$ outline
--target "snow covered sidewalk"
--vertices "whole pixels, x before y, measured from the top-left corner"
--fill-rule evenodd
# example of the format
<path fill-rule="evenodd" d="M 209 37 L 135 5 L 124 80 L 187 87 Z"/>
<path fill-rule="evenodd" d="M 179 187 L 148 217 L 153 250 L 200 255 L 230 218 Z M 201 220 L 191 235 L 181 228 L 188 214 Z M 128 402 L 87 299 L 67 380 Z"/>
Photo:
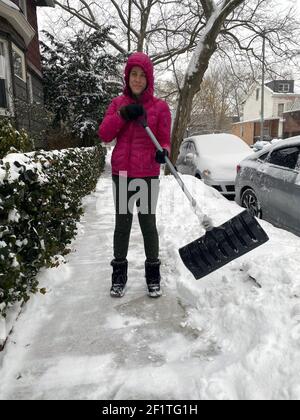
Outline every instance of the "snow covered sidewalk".
<path fill-rule="evenodd" d="M 181 262 L 177 249 L 202 235 L 197 219 L 174 179 L 170 177 L 162 177 L 158 213 L 158 222 L 160 234 L 163 284 L 163 297 L 155 301 L 146 296 L 143 243 L 136 216 L 133 225 L 129 257 L 129 277 L 127 293 L 122 300 L 109 298 L 114 218 L 110 170 L 107 164 L 105 175 L 99 181 L 96 192 L 84 199 L 85 213 L 80 223 L 81 229 L 72 246 L 73 252 L 67 256 L 67 263 L 56 269 L 43 270 L 39 275 L 40 286 L 48 289 L 48 294 L 33 297 L 26 305 L 4 350 L 0 355 L 0 399 L 300 399 L 300 238 L 261 222 L 270 237 L 268 243 L 202 280 L 196 282 Z M 184 180 L 199 203 L 218 225 L 241 211 L 238 206 L 226 200 L 217 192 L 191 177 L 185 175 Z"/>
<path fill-rule="evenodd" d="M 4 352 L 0 356 L 3 364 L 0 370 L 0 399 L 93 399 L 171 397 L 181 397 L 180 386 L 176 392 L 176 384 L 172 383 L 172 388 L 166 383 L 155 384 L 151 383 L 154 367 L 163 366 L 165 362 L 163 355 L 151 348 L 156 342 L 161 342 L 175 334 L 181 334 L 184 311 L 178 303 L 174 286 L 165 287 L 166 291 L 161 299 L 155 301 L 147 296 L 144 275 L 144 254 L 141 235 L 137 219 L 134 220 L 129 259 L 129 283 L 127 293 L 123 299 L 112 299 L 109 295 L 111 277 L 112 241 L 114 222 L 110 169 L 108 165 L 105 174 L 99 181 L 96 191 L 84 200 L 85 214 L 81 221 L 81 231 L 72 245 L 73 252 L 67 256 L 67 263 L 55 269 L 44 270 L 39 274 L 40 286 L 45 286 L 49 292 L 44 296 L 34 296 L 28 303 L 15 325 L 14 333 L 10 336 Z"/>

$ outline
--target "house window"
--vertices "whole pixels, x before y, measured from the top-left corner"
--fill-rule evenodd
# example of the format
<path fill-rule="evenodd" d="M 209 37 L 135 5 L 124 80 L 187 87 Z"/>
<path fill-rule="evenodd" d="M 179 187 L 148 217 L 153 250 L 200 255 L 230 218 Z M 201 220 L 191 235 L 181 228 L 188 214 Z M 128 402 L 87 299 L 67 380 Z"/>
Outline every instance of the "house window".
<path fill-rule="evenodd" d="M 12 46 L 13 66 L 14 70 L 14 74 L 26 83 L 26 75 L 25 58 L 24 53 L 18 48 L 14 45 Z"/>
<path fill-rule="evenodd" d="M 256 90 L 256 99 L 258 102 L 260 95 L 260 90 L 258 87 Z"/>
<path fill-rule="evenodd" d="M 6 40 L 0 38 L 0 115 L 13 115 L 14 111 L 13 103 L 12 99 L 13 97 L 12 92 L 11 69 L 9 58 L 8 44 Z"/>
<path fill-rule="evenodd" d="M 19 7 L 26 18 L 27 20 L 27 8 L 26 1 L 28 0 L 19 0 Z"/>
<path fill-rule="evenodd" d="M 270 129 L 269 125 L 264 125 L 263 131 L 264 137 L 269 137 L 270 133 Z"/>
<path fill-rule="evenodd" d="M 278 92 L 287 93 L 290 91 L 290 85 L 287 83 L 280 83 L 278 86 Z"/>
<path fill-rule="evenodd" d="M 7 108 L 7 103 L 6 84 L 6 73 L 5 69 L 6 65 L 5 54 L 4 43 L 0 41 L 0 108 Z"/>
<path fill-rule="evenodd" d="M 281 117 L 283 116 L 284 108 L 284 104 L 278 104 L 278 116 Z"/>

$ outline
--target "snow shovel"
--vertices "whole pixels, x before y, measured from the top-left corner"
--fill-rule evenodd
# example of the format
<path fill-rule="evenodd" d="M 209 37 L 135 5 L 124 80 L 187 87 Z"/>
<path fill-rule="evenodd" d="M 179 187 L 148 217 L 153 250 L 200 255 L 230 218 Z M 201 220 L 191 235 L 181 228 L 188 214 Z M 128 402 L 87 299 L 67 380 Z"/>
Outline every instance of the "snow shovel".
<path fill-rule="evenodd" d="M 187 268 L 194 276 L 197 280 L 211 273 L 237 258 L 251 251 L 269 240 L 267 235 L 255 218 L 246 210 L 231 219 L 218 227 L 212 226 L 210 218 L 202 212 L 195 200 L 189 192 L 181 178 L 168 157 L 166 157 L 165 161 L 183 191 L 189 200 L 195 213 L 198 217 L 201 225 L 206 230 L 206 234 L 198 239 L 179 249 L 180 257 Z M 161 146 L 148 126 L 145 120 L 142 124 L 152 141 L 158 150 L 163 151 Z"/>

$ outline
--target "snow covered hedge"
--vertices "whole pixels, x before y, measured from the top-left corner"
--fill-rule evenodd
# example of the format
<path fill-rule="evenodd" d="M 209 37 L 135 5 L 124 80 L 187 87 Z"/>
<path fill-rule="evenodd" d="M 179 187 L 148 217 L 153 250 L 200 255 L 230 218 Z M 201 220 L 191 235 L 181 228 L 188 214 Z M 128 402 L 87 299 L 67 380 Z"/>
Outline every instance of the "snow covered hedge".
<path fill-rule="evenodd" d="M 12 149 L 17 152 L 18 151 L 24 153 L 30 151 L 34 149 L 34 145 L 31 139 L 28 135 L 24 129 L 19 130 L 19 131 L 15 129 L 9 119 L 0 117 L 0 158 L 4 158 Z"/>
<path fill-rule="evenodd" d="M 30 293 L 38 292 L 38 285 L 36 275 L 41 266 L 53 266 L 53 256 L 67 253 L 66 246 L 70 243 L 76 232 L 76 223 L 82 214 L 81 199 L 95 188 L 97 180 L 103 170 L 105 159 L 105 153 L 103 147 L 97 147 L 80 149 L 78 148 L 47 152 L 42 151 L 23 154 L 10 154 L 0 161 L 0 317 L 5 315 L 5 310 L 9 304 L 19 301 L 28 300 Z"/>

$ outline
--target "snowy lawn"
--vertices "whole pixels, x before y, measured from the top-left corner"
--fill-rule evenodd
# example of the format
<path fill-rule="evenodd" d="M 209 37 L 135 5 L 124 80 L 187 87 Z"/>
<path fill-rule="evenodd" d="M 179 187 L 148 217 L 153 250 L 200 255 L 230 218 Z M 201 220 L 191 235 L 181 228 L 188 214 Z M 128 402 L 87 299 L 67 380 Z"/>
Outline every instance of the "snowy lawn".
<path fill-rule="evenodd" d="M 178 248 L 203 235 L 203 231 L 187 200 L 173 177 L 162 177 L 158 213 L 164 294 L 159 300 L 151 300 L 146 295 L 143 268 L 144 257 L 142 239 L 136 218 L 134 221 L 129 254 L 129 277 L 127 293 L 123 299 L 111 299 L 109 295 L 110 265 L 114 217 L 109 165 L 105 176 L 100 178 L 96 192 L 85 198 L 85 214 L 81 221 L 79 235 L 72 244 L 73 250 L 65 264 L 56 269 L 43 270 L 40 275 L 40 285 L 48 288 L 46 296 L 38 295 L 32 298 L 19 318 L 4 350 L 0 356 L 0 399 L 76 399 L 300 399 L 300 238 L 261 221 L 270 238 L 269 242 L 207 277 L 196 281 L 180 260 Z M 235 203 L 229 202 L 218 193 L 193 177 L 183 176 L 184 180 L 200 206 L 210 215 L 217 226 L 242 211 Z"/>

